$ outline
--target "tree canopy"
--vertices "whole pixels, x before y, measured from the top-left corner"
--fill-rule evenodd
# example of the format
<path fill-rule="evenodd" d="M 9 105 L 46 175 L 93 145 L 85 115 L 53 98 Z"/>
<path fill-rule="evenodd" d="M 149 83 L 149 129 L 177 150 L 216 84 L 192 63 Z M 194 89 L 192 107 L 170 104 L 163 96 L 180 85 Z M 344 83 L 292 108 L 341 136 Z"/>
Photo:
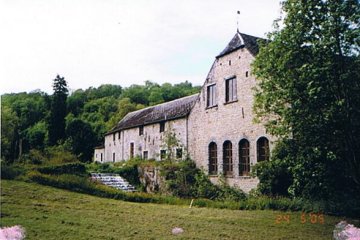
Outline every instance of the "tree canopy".
<path fill-rule="evenodd" d="M 253 71 L 258 81 L 258 88 L 256 89 L 254 109 L 257 116 L 256 120 L 265 122 L 268 132 L 279 137 L 280 140 L 290 138 L 296 143 L 291 146 L 296 146 L 296 153 L 286 158 L 291 169 L 293 179 L 293 183 L 289 190 L 296 195 L 325 198 L 340 189 L 355 185 L 358 191 L 360 186 L 360 63 L 359 55 L 360 51 L 360 9 L 358 0 L 321 0 L 307 1 L 289 0 L 284 2 L 282 8 L 284 12 L 283 28 L 276 27 L 274 31 L 269 34 L 269 42 L 263 43 L 259 53 L 253 64 Z"/>
<path fill-rule="evenodd" d="M 87 89 L 78 89 L 68 94 L 67 84 L 64 77 L 57 76 L 53 83 L 54 93 L 50 96 L 40 91 L 36 91 L 28 93 L 8 94 L 2 95 L 1 109 L 2 121 L 1 127 L 2 135 L 1 141 L 2 147 L 2 159 L 9 161 L 14 161 L 31 150 L 36 149 L 41 151 L 52 145 L 62 144 L 83 161 L 90 161 L 93 153 L 93 147 L 102 144 L 104 134 L 117 124 L 127 113 L 149 106 L 193 94 L 199 92 L 200 86 L 193 87 L 191 83 L 185 82 L 173 85 L 169 83 L 159 84 L 147 80 L 144 85 L 134 85 L 124 88 L 119 85 L 105 84 L 98 87 L 91 87 Z"/>

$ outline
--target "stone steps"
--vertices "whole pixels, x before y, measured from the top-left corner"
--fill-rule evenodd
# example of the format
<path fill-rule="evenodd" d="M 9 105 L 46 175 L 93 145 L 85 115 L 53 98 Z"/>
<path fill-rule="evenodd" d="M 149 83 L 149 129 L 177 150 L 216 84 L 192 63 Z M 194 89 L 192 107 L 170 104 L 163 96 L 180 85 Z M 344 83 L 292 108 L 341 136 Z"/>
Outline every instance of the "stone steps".
<path fill-rule="evenodd" d="M 134 186 L 133 186 L 118 174 L 108 173 L 91 173 L 91 178 L 96 181 L 98 181 L 108 186 L 112 187 L 128 192 L 135 192 L 136 190 Z"/>

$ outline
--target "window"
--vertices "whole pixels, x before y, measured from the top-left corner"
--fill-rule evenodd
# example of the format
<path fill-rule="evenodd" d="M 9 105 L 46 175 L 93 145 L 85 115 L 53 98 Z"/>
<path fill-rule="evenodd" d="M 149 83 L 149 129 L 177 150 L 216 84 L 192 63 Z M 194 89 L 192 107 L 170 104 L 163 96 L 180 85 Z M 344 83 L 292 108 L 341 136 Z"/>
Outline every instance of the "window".
<path fill-rule="evenodd" d="M 122 138 L 121 137 L 121 131 L 119 131 L 118 134 L 118 139 Z"/>
<path fill-rule="evenodd" d="M 161 160 L 164 160 L 166 157 L 166 150 L 160 150 L 160 156 Z"/>
<path fill-rule="evenodd" d="M 232 143 L 229 141 L 225 141 L 223 145 L 223 172 L 225 176 L 228 176 L 233 174 L 233 166 L 232 149 Z"/>
<path fill-rule="evenodd" d="M 216 175 L 217 173 L 218 168 L 217 165 L 217 146 L 215 142 L 211 142 L 209 145 L 209 175 Z"/>
<path fill-rule="evenodd" d="M 248 77 L 248 71 L 246 71 L 245 74 L 246 77 Z"/>
<path fill-rule="evenodd" d="M 181 159 L 182 157 L 182 148 L 177 148 L 176 151 L 176 157 L 177 159 Z"/>
<path fill-rule="evenodd" d="M 239 176 L 248 176 L 250 171 L 250 151 L 250 146 L 249 141 L 245 140 L 247 139 L 242 139 L 239 143 Z"/>
<path fill-rule="evenodd" d="M 231 60 L 229 60 L 229 66 L 231 66 Z"/>
<path fill-rule="evenodd" d="M 143 154 L 143 159 L 146 160 L 148 159 L 148 151 L 144 151 Z"/>
<path fill-rule="evenodd" d="M 165 122 L 160 122 L 160 133 L 165 131 Z"/>
<path fill-rule="evenodd" d="M 214 84 L 207 87 L 207 107 L 211 107 L 216 105 L 216 85 Z"/>
<path fill-rule="evenodd" d="M 134 156 L 134 143 L 130 143 L 130 158 L 133 158 Z"/>
<path fill-rule="evenodd" d="M 269 143 L 268 139 L 266 137 L 262 137 L 258 139 L 257 144 L 257 161 L 259 162 L 264 161 L 268 161 L 270 156 Z"/>
<path fill-rule="evenodd" d="M 113 153 L 113 162 L 115 162 L 115 153 Z"/>
<path fill-rule="evenodd" d="M 139 129 L 139 136 L 143 135 L 144 131 L 144 126 L 140 126 Z"/>
<path fill-rule="evenodd" d="M 115 139 L 116 133 L 113 133 L 113 141 L 115 141 Z"/>
<path fill-rule="evenodd" d="M 236 79 L 234 76 L 233 78 L 227 79 L 225 81 L 225 92 L 226 90 L 225 97 L 225 102 L 229 102 L 237 100 L 237 94 Z"/>
<path fill-rule="evenodd" d="M 103 160 L 103 153 L 101 153 L 100 157 L 101 163 Z"/>

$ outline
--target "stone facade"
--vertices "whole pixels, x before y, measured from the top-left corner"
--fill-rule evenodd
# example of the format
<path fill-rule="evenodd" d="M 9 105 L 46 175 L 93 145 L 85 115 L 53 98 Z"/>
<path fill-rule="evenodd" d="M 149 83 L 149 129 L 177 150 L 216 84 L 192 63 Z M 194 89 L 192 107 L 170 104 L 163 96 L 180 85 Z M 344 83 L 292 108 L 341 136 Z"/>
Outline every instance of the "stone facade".
<path fill-rule="evenodd" d="M 270 149 L 273 145 L 274 138 L 266 133 L 264 126 L 253 122 L 254 116 L 252 110 L 254 100 L 253 93 L 253 89 L 256 85 L 256 79 L 251 75 L 250 68 L 250 64 L 254 60 L 254 56 L 245 48 L 241 48 L 223 56 L 216 58 L 203 87 L 200 93 L 200 97 L 194 106 L 189 116 L 190 129 L 189 134 L 189 140 L 190 144 L 189 153 L 191 157 L 195 160 L 198 167 L 202 168 L 205 172 L 209 172 L 209 144 L 213 142 L 217 145 L 217 173 L 209 177 L 213 182 L 217 182 L 218 176 L 224 174 L 223 169 L 223 145 L 226 140 L 232 142 L 232 173 L 226 176 L 226 180 L 230 185 L 237 186 L 246 191 L 257 186 L 258 180 L 247 176 L 240 176 L 239 171 L 239 144 L 240 140 L 245 139 L 249 142 L 249 151 L 250 169 L 257 161 L 258 152 L 257 143 L 259 138 L 264 137 L 270 141 Z M 236 98 L 232 101 L 226 102 L 226 81 L 234 78 L 236 90 Z M 216 85 L 215 99 L 215 105 L 209 107 L 207 103 L 207 97 L 208 87 Z"/>
<path fill-rule="evenodd" d="M 105 158 L 105 149 L 102 145 L 101 147 L 96 147 L 94 151 L 94 161 L 99 162 L 103 162 Z"/>
<path fill-rule="evenodd" d="M 126 160 L 133 156 L 160 159 L 160 153 L 164 144 L 163 139 L 166 131 L 173 131 L 181 143 L 183 153 L 187 153 L 195 161 L 197 166 L 205 171 L 213 182 L 217 183 L 221 175 L 232 186 L 236 186 L 247 192 L 258 184 L 258 179 L 249 177 L 250 168 L 259 161 L 268 159 L 275 138 L 267 134 L 264 126 L 253 122 L 254 115 L 252 109 L 254 100 L 253 89 L 256 85 L 255 77 L 250 73 L 250 65 L 258 51 L 257 38 L 238 32 L 224 50 L 216 57 L 199 95 L 184 98 L 143 110 L 138 111 L 131 115 L 126 117 L 110 132 L 105 137 L 104 161 L 116 161 Z M 165 122 L 165 132 L 159 132 L 160 124 Z M 147 157 L 144 156 L 144 151 L 147 151 Z M 182 113 L 175 116 L 176 111 Z M 95 150 L 95 154 L 99 154 L 99 150 Z M 97 162 L 99 157 L 94 157 Z"/>
<path fill-rule="evenodd" d="M 100 151 L 104 152 L 104 158 L 103 162 L 115 162 L 124 161 L 134 157 L 139 157 L 147 159 L 152 159 L 161 160 L 161 151 L 166 151 L 166 147 L 165 140 L 166 134 L 170 132 L 175 135 L 179 143 L 177 147 L 173 147 L 172 151 L 176 157 L 181 159 L 185 158 L 188 146 L 188 117 L 184 116 L 167 120 L 163 120 L 123 129 L 118 129 L 116 128 L 105 135 L 105 142 L 103 150 L 99 148 L 95 149 L 95 153 L 94 160 L 100 162 Z M 160 104 L 155 107 L 161 107 L 178 102 L 180 100 L 176 100 L 169 103 Z M 148 108 L 137 111 L 140 113 L 147 110 Z M 194 97 L 193 95 L 188 98 Z"/>

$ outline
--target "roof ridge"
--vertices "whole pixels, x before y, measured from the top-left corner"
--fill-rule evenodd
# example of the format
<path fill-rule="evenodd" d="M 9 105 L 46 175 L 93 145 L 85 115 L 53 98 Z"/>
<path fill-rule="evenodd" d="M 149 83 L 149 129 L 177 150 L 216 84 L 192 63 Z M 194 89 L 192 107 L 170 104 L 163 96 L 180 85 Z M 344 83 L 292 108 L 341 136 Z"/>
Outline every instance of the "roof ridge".
<path fill-rule="evenodd" d="M 129 112 L 127 115 L 131 113 L 134 113 L 149 109 L 161 106 L 162 104 L 163 106 L 179 100 L 179 101 L 186 98 L 193 97 L 196 95 L 200 94 L 198 93 L 190 95 L 183 97 L 179 98 L 169 101 L 165 102 L 150 106 L 137 110 Z M 125 116 L 126 118 L 126 115 Z"/>
<path fill-rule="evenodd" d="M 105 134 L 107 135 L 123 129 L 133 128 L 141 125 L 145 125 L 154 123 L 168 120 L 175 119 L 187 116 L 193 107 L 195 102 L 199 95 L 198 93 L 176 99 L 163 103 L 130 112 L 123 117 L 117 124 L 117 125 Z"/>

